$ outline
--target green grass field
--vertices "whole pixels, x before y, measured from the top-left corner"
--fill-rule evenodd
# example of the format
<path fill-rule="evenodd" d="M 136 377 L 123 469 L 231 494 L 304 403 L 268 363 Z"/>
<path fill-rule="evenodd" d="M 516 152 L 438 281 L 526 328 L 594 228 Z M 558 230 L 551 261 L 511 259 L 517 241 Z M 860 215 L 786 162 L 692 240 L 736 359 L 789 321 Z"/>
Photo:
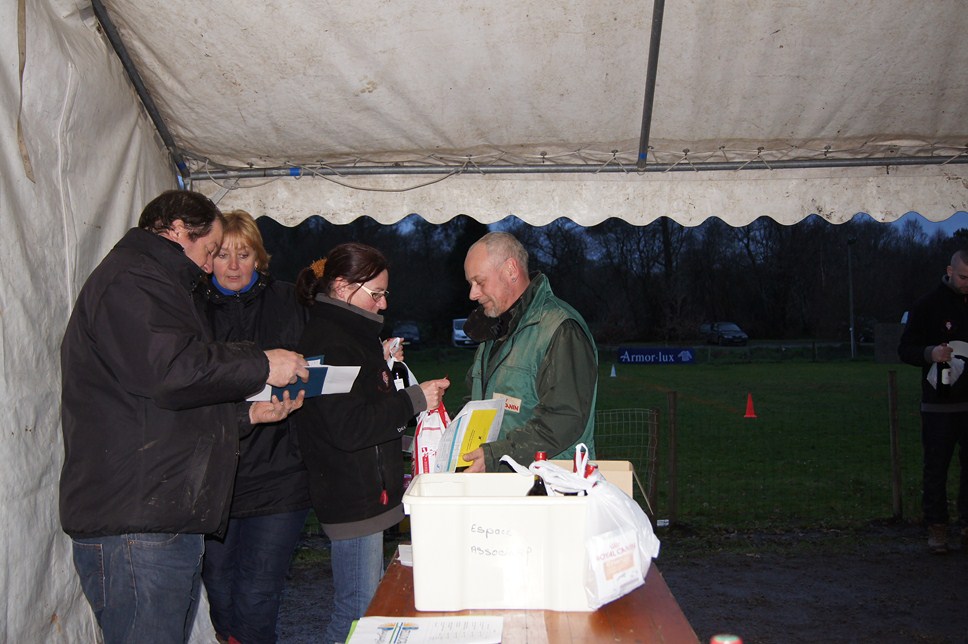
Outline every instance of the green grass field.
<path fill-rule="evenodd" d="M 618 365 L 614 351 L 601 349 L 598 409 L 654 408 L 660 411 L 658 499 L 655 518 L 668 518 L 672 512 L 669 495 L 668 393 L 677 392 L 677 466 L 678 500 L 675 524 L 702 529 L 729 530 L 812 527 L 850 527 L 893 517 L 888 394 L 889 370 L 897 373 L 903 519 L 918 520 L 920 513 L 919 369 L 901 364 L 877 364 L 868 359 L 813 362 L 814 353 L 748 350 L 700 351 L 700 365 Z M 467 393 L 464 378 L 474 351 L 428 348 L 407 354 L 407 362 L 419 380 L 449 375 L 453 384 L 444 401 L 452 415 L 459 410 Z M 747 395 L 751 393 L 757 419 L 745 418 Z M 636 464 L 641 478 L 643 465 Z"/>

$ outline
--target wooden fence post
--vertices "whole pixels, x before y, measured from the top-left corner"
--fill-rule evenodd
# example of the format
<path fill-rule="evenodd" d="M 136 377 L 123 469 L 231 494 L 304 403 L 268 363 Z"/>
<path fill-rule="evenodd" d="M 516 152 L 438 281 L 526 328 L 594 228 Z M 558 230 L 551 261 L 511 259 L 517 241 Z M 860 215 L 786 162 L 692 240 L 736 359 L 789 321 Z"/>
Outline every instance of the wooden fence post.
<path fill-rule="evenodd" d="M 668 455 L 669 463 L 668 475 L 669 493 L 669 525 L 674 525 L 677 521 L 678 508 L 677 473 L 677 451 L 676 447 L 677 435 L 677 391 L 668 391 L 667 395 L 669 438 L 669 451 Z"/>
<path fill-rule="evenodd" d="M 897 377 L 896 370 L 888 370 L 888 397 L 890 442 L 891 476 L 893 515 L 895 519 L 903 518 L 902 505 L 902 484 L 899 445 L 899 427 L 898 404 Z"/>

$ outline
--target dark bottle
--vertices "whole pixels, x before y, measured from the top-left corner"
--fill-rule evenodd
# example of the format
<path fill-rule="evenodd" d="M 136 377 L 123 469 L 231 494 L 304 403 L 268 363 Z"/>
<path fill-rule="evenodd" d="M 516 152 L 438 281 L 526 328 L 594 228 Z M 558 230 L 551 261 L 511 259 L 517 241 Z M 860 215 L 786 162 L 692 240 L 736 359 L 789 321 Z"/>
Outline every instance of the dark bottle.
<path fill-rule="evenodd" d="M 548 496 L 548 494 L 544 481 L 539 475 L 535 475 L 533 485 L 527 493 L 527 496 Z M 535 461 L 547 461 L 547 454 L 543 451 L 536 451 L 534 458 Z"/>
<path fill-rule="evenodd" d="M 947 362 L 938 363 L 937 392 L 939 397 L 947 397 L 950 389 L 951 365 Z"/>

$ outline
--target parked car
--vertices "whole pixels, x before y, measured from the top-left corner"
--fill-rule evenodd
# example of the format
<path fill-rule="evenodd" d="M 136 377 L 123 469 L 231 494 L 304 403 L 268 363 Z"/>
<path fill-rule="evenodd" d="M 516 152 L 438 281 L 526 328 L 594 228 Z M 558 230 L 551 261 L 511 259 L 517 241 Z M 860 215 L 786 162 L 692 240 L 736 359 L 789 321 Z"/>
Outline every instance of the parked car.
<path fill-rule="evenodd" d="M 709 325 L 706 334 L 706 343 L 722 345 L 746 345 L 749 339 L 748 335 L 737 325 L 731 322 L 717 322 Z"/>
<path fill-rule="evenodd" d="M 479 343 L 471 339 L 464 333 L 463 328 L 467 318 L 459 318 L 452 321 L 452 344 L 456 347 L 476 347 Z"/>
<path fill-rule="evenodd" d="M 419 328 L 415 321 L 399 321 L 393 327 L 391 333 L 391 337 L 398 337 L 402 338 L 404 342 L 414 349 L 419 348 L 421 343 L 421 336 Z"/>

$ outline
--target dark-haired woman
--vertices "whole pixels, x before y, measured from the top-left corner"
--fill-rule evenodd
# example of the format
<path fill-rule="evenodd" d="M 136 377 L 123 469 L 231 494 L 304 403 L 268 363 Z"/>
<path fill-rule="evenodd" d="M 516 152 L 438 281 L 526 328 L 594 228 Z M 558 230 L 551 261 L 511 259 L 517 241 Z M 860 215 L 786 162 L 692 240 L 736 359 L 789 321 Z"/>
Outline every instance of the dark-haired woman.
<path fill-rule="evenodd" d="M 309 320 L 298 346 L 305 356 L 323 355 L 325 364 L 362 367 L 350 392 L 309 398 L 295 421 L 303 457 L 310 474 L 310 491 L 316 515 L 332 544 L 332 562 L 334 581 L 334 610 L 323 640 L 327 642 L 344 642 L 352 622 L 364 614 L 383 573 L 383 531 L 402 521 L 403 468 L 402 431 L 409 419 L 423 410 L 436 408 L 450 383 L 447 379 L 432 380 L 397 391 L 380 336 L 384 321 L 380 312 L 387 307 L 389 273 L 387 260 L 377 248 L 350 242 L 336 247 L 325 257 L 302 271 L 297 280 L 297 296 L 309 310 Z"/>

